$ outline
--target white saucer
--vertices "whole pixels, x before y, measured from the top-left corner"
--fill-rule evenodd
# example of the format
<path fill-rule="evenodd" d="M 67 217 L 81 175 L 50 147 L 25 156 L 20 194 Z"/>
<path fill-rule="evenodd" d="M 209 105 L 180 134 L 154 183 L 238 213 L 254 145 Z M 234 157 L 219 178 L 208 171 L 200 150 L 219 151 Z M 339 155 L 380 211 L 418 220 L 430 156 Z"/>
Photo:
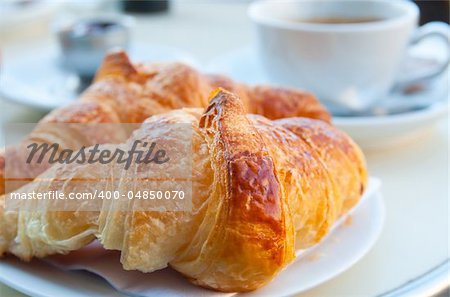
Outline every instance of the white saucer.
<path fill-rule="evenodd" d="M 433 82 L 430 87 L 420 92 L 413 95 L 403 96 L 396 94 L 392 94 L 385 100 L 392 100 L 396 107 L 400 107 L 405 104 L 413 100 L 421 104 L 428 104 L 428 102 L 434 102 L 423 108 L 412 111 L 390 115 L 380 116 L 366 116 L 350 117 L 334 116 L 333 121 L 336 126 L 345 131 L 364 149 L 372 149 L 389 148 L 418 137 L 428 130 L 437 121 L 447 115 L 449 94 L 448 90 L 449 78 L 447 72 Z M 250 84 L 272 84 L 259 62 L 257 52 L 251 47 L 244 47 L 217 58 L 212 61 L 206 68 L 207 72 L 225 74 L 237 80 Z M 426 48 L 420 52 L 426 54 L 430 51 Z"/>
<path fill-rule="evenodd" d="M 31 263 L 24 263 L 12 257 L 0 260 L 0 281 L 20 291 L 32 296 L 122 296 L 126 294 L 136 296 L 235 296 L 242 294 L 215 292 L 197 287 L 191 284 L 179 274 L 170 269 L 166 269 L 148 274 L 135 271 L 127 271 L 123 270 L 119 260 L 120 255 L 116 253 L 108 253 L 93 257 L 89 256 L 82 258 L 74 254 L 68 259 L 76 259 L 75 264 L 65 265 L 66 270 L 87 270 L 102 276 L 106 281 L 91 274 L 58 269 L 42 261 L 35 260 Z M 380 189 L 380 181 L 375 178 L 370 178 L 369 185 L 360 202 L 350 214 L 341 219 L 341 223 L 320 243 L 304 252 L 269 284 L 265 287 L 251 293 L 244 296 L 285 296 L 299 293 L 319 285 L 347 270 L 365 255 L 375 243 L 381 232 L 384 220 L 385 211 Z"/>
<path fill-rule="evenodd" d="M 25 4 L 19 4 L 19 1 L 0 1 L 0 32 L 4 32 L 9 31 L 12 29 L 26 25 L 34 24 L 36 22 L 48 18 L 51 14 L 55 12 L 62 3 L 58 1 L 46 0 L 41 0 L 37 1 L 35 0 Z"/>
<path fill-rule="evenodd" d="M 0 98 L 17 103 L 44 110 L 51 110 L 57 107 L 64 105 L 77 98 L 78 92 L 79 80 L 77 76 L 64 70 L 59 64 L 59 55 L 57 46 L 43 46 L 39 47 L 33 46 L 31 50 L 15 53 L 11 56 L 5 55 L 2 60 L 2 68 L 0 72 Z M 198 64 L 192 56 L 178 49 L 171 47 L 140 43 L 131 46 L 131 49 L 128 51 L 132 61 L 180 61 L 198 67 Z"/>
<path fill-rule="evenodd" d="M 420 110 L 406 113 L 387 116 L 359 117 L 334 117 L 333 122 L 336 126 L 349 134 L 363 149 L 368 150 L 388 149 L 396 146 L 405 144 L 419 139 L 430 131 L 438 121 L 448 115 L 449 108 L 448 101 L 435 103 L 427 108 Z"/>

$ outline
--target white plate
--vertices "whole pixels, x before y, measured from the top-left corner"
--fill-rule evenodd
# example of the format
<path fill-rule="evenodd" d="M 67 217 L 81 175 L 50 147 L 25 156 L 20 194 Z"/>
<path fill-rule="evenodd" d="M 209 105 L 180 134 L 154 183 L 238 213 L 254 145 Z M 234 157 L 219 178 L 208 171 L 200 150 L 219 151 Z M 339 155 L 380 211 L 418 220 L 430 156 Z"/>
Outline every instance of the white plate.
<path fill-rule="evenodd" d="M 0 1 L 0 32 L 14 29 L 16 27 L 21 27 L 27 25 L 34 24 L 34 22 L 42 20 L 47 18 L 53 13 L 54 13 L 61 4 L 61 3 L 57 1 L 47 0 L 34 0 L 26 4 L 16 4 L 20 1 L 11 0 L 7 1 Z"/>
<path fill-rule="evenodd" d="M 385 214 L 384 205 L 380 191 L 380 181 L 371 177 L 367 193 L 350 215 L 352 219 L 342 218 L 342 224 L 336 228 L 319 244 L 300 255 L 295 262 L 290 265 L 283 271 L 267 286 L 245 296 L 284 296 L 301 292 L 316 286 L 338 275 L 353 265 L 366 254 L 376 241 L 382 229 Z M 0 261 L 0 281 L 20 291 L 33 296 L 123 296 L 105 281 L 94 275 L 86 272 L 63 271 L 41 261 L 35 260 L 31 263 L 24 263 L 12 257 Z M 228 294 L 210 291 L 192 285 L 184 278 L 170 269 L 166 269 L 149 274 L 144 274 L 139 272 L 122 270 L 118 258 L 111 258 L 95 259 L 102 263 L 103 271 L 90 267 L 91 271 L 95 270 L 124 293 L 141 296 L 227 296 L 240 294 Z M 119 285 L 120 280 L 128 280 Z M 82 267 L 71 267 L 74 269 Z"/>
<path fill-rule="evenodd" d="M 448 102 L 438 102 L 425 109 L 407 113 L 376 117 L 333 117 L 333 121 L 336 126 L 345 131 L 365 150 L 387 149 L 414 141 L 421 138 L 431 130 L 436 122 L 443 118 L 448 114 L 449 108 Z"/>
<path fill-rule="evenodd" d="M 2 60 L 2 68 L 0 72 L 0 97 L 10 101 L 44 110 L 51 110 L 60 106 L 65 105 L 78 97 L 78 93 L 77 89 L 79 82 L 77 76 L 64 70 L 59 64 L 59 55 L 57 46 L 32 46 L 32 50 L 15 53 L 10 58 L 7 52 Z M 131 46 L 129 53 L 132 61 L 180 61 L 198 67 L 198 64 L 192 56 L 178 49 L 171 47 L 140 43 Z"/>
<path fill-rule="evenodd" d="M 435 122 L 447 115 L 449 94 L 448 90 L 449 80 L 448 71 L 441 76 L 441 77 L 431 84 L 432 87 L 426 89 L 422 92 L 407 96 L 402 96 L 391 94 L 389 98 L 385 98 L 386 102 L 394 102 L 389 106 L 395 106 L 399 108 L 405 104 L 413 100 L 422 104 L 426 104 L 429 102 L 434 102 L 427 107 L 418 110 L 390 115 L 382 116 L 344 117 L 334 116 L 333 121 L 336 126 L 345 131 L 364 149 L 371 149 L 390 148 L 397 145 L 417 138 L 421 136 L 433 126 Z M 251 47 L 244 47 L 217 58 L 212 61 L 206 69 L 210 73 L 222 73 L 228 75 L 237 80 L 250 84 L 271 84 L 270 79 L 266 76 L 264 71 L 258 60 L 258 56 L 255 50 Z M 429 53 L 429 48 L 425 47 L 421 51 L 415 50 L 425 56 Z"/>

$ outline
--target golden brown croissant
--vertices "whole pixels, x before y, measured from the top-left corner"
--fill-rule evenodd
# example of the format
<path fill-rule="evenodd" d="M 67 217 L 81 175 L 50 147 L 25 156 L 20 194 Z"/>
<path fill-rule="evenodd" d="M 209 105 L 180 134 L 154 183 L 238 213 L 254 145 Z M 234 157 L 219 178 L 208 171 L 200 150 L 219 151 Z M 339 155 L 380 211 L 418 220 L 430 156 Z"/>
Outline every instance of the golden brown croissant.
<path fill-rule="evenodd" d="M 262 116 L 246 114 L 243 104 L 236 95 L 222 90 L 217 90 L 205 111 L 197 108 L 175 110 L 148 118 L 143 127 L 135 131 L 129 142 L 136 139 L 172 139 L 173 130 L 156 128 L 173 123 L 190 123 L 193 129 L 192 142 L 192 210 L 188 211 L 116 211 L 103 207 L 101 211 L 79 212 L 43 211 L 39 212 L 13 211 L 0 212 L 0 253 L 9 252 L 23 259 L 76 250 L 97 238 L 106 249 L 120 250 L 122 267 L 148 272 L 163 268 L 169 265 L 197 285 L 222 291 L 247 291 L 256 289 L 266 284 L 282 269 L 295 258 L 294 250 L 308 247 L 320 241 L 337 219 L 358 201 L 366 185 L 367 179 L 364 158 L 358 146 L 346 135 L 324 121 L 296 117 L 272 121 Z M 54 178 L 55 171 L 67 180 L 59 190 L 70 191 L 79 186 L 74 180 L 97 174 L 80 166 L 67 170 L 59 165 L 55 165 L 19 191 L 45 190 L 48 184 L 40 181 Z M 143 184 L 126 184 L 126 189 L 141 190 Z"/>
<path fill-rule="evenodd" d="M 250 113 L 260 114 L 270 119 L 274 119 L 297 116 L 319 119 L 330 122 L 330 115 L 314 96 L 306 92 L 274 87 L 260 86 L 248 86 L 234 82 L 223 76 L 202 74 L 190 67 L 179 63 L 151 63 L 131 64 L 125 52 L 119 51 L 107 55 L 96 76 L 94 84 L 85 91 L 78 100 L 69 105 L 55 110 L 45 117 L 40 123 L 141 123 L 150 116 L 183 107 L 206 107 L 208 103 L 208 95 L 215 87 L 222 87 L 239 95 L 246 109 Z M 12 176 L 25 176 L 33 178 L 46 169 L 44 165 L 23 167 L 24 146 L 31 142 L 60 142 L 60 149 L 69 148 L 77 148 L 77 144 L 65 136 L 44 128 L 29 135 L 22 145 L 17 147 L 10 147 L 8 151 L 8 170 Z M 5 172 L 5 153 L 0 152 L 0 194 L 5 193 L 4 184 Z M 101 143 L 103 135 L 96 135 L 95 131 L 85 136 Z M 9 184 L 10 191 L 14 189 L 14 184 Z M 102 141 L 111 140 L 107 138 Z"/>

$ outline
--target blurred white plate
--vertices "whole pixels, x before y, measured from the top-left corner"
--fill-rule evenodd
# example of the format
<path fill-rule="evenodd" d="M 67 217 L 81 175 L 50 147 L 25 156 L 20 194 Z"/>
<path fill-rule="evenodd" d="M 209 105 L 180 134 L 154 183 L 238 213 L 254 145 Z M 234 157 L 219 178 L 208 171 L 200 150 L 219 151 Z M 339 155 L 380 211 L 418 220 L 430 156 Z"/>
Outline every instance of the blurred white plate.
<path fill-rule="evenodd" d="M 27 25 L 39 20 L 45 19 L 51 15 L 61 4 L 61 2 L 48 0 L 33 0 L 29 1 L 23 0 L 2 0 L 0 3 L 0 32 L 13 29 L 16 27 Z"/>
<path fill-rule="evenodd" d="M 349 117 L 333 116 L 333 121 L 337 127 L 345 131 L 364 149 L 373 149 L 388 148 L 418 137 L 431 128 L 434 123 L 448 114 L 448 107 L 449 93 L 448 89 L 449 81 L 448 71 L 425 88 L 419 92 L 409 95 L 392 94 L 385 98 L 386 105 L 401 110 L 411 102 L 416 102 L 416 104 L 426 106 L 415 110 L 391 115 L 375 116 L 355 116 Z M 244 47 L 215 59 L 207 66 L 206 71 L 213 73 L 223 73 L 237 80 L 250 84 L 272 84 L 258 60 L 258 55 L 252 47 Z M 424 57 L 429 53 L 429 48 L 424 47 L 420 52 Z M 423 58 L 415 61 L 423 63 Z"/>
<path fill-rule="evenodd" d="M 386 149 L 407 143 L 418 139 L 423 136 L 431 130 L 436 122 L 448 115 L 449 108 L 448 101 L 435 103 L 428 107 L 423 109 L 406 113 L 386 116 L 360 117 L 334 117 L 333 121 L 336 126 L 345 131 L 364 149 L 369 150 Z"/>
<path fill-rule="evenodd" d="M 45 46 L 37 47 L 33 45 L 31 50 L 10 54 L 6 53 L 2 60 L 2 67 L 0 73 L 0 97 L 9 101 L 45 110 L 50 110 L 60 106 L 65 105 L 78 97 L 78 91 L 79 81 L 77 76 L 64 70 L 60 65 L 58 48 L 55 46 Z M 160 45 L 144 44 L 137 43 L 132 45 L 130 50 L 128 51 L 132 61 L 140 62 L 143 61 L 180 61 L 198 67 L 196 60 L 190 55 L 183 51 L 175 48 Z"/>
<path fill-rule="evenodd" d="M 33 296 L 71 296 L 75 297 L 88 296 L 125 296 L 121 293 L 137 296 L 229 296 L 241 294 L 221 293 L 203 289 L 191 284 L 179 274 L 169 269 L 154 272 L 150 274 L 146 274 L 135 271 L 124 271 L 121 267 L 118 253 L 96 257 L 92 260 L 70 267 L 72 269 L 83 269 L 95 272 L 104 277 L 106 281 L 92 274 L 70 271 L 63 271 L 41 261 L 35 260 L 31 263 L 24 263 L 12 257 L 0 260 L 0 281 L 20 291 Z M 384 205 L 380 190 L 380 180 L 371 177 L 367 191 L 361 200 L 348 216 L 343 217 L 340 224 L 319 244 L 301 253 L 298 258 L 283 271 L 268 285 L 244 296 L 285 296 L 295 294 L 312 288 L 338 275 L 348 269 L 365 255 L 375 243 L 381 232 L 385 214 Z M 113 287 L 121 291 L 116 291 Z"/>

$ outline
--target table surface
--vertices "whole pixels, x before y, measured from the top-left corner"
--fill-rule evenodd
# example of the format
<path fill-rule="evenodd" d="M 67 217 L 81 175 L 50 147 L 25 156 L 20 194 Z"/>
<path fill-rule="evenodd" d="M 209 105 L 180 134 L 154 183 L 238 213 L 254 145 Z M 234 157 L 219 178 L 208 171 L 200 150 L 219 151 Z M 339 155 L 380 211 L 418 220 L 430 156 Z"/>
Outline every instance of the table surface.
<path fill-rule="evenodd" d="M 376 296 L 398 288 L 424 274 L 448 260 L 449 254 L 448 152 L 448 118 L 442 121 L 427 135 L 413 142 L 387 150 L 365 152 L 370 174 L 381 178 L 383 183 L 382 190 L 386 205 L 387 215 L 384 229 L 379 240 L 371 251 L 359 262 L 346 272 L 318 287 L 299 296 Z M 159 14 L 138 18 L 133 34 L 133 39 L 152 44 L 160 44 L 178 47 L 194 55 L 204 65 L 219 55 L 252 43 L 253 34 L 252 25 L 246 16 L 246 5 L 238 2 L 225 3 L 218 1 L 179 1 L 174 4 L 169 14 Z M 32 25 L 24 25 L 20 28 L 0 31 L 0 47 L 5 58 L 12 56 L 24 48 L 31 49 L 35 46 L 54 42 L 48 28 L 48 23 L 44 20 Z M 34 122 L 43 116 L 42 112 L 0 100 L 0 123 L 13 122 Z M 19 293 L 0 283 L 0 296 L 23 296 Z M 4 146 L 2 134 L 0 135 L 0 146 Z"/>

